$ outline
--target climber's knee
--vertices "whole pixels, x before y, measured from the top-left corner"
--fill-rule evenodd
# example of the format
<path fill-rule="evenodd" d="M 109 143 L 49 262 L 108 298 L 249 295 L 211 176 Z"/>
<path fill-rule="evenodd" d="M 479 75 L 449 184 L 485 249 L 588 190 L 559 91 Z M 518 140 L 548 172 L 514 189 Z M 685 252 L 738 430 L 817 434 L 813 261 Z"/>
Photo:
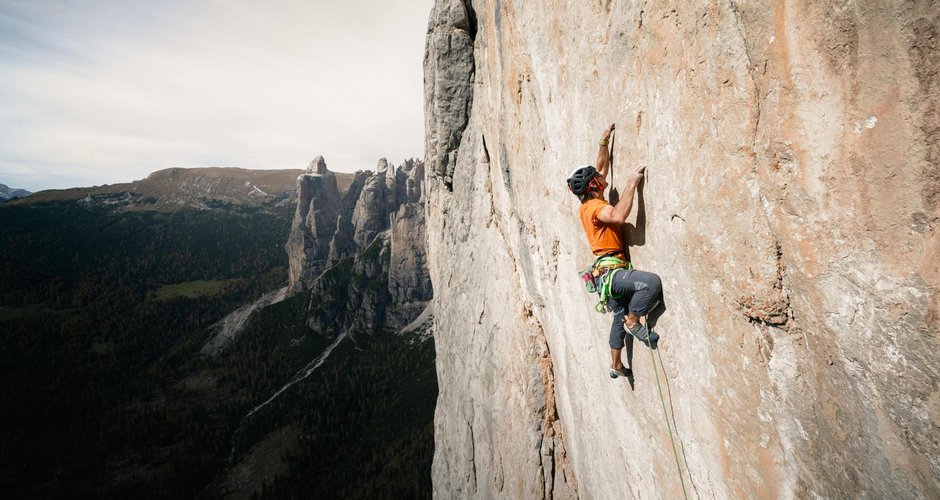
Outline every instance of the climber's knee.
<path fill-rule="evenodd" d="M 635 291 L 632 296 L 630 301 L 629 308 L 630 313 L 640 316 L 648 314 L 652 307 L 662 296 L 662 284 L 659 276 L 652 273 L 637 270 L 630 275 Z"/>

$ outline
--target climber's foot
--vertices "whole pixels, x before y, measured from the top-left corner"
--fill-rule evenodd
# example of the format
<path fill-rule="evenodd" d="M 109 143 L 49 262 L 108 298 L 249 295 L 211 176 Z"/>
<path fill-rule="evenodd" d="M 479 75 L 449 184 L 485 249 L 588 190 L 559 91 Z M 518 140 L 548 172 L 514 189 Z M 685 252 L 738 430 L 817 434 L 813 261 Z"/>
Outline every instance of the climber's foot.
<path fill-rule="evenodd" d="M 625 377 L 629 378 L 632 374 L 631 369 L 624 367 L 618 368 L 611 368 L 610 372 L 610 376 L 613 380 L 619 377 Z"/>
<path fill-rule="evenodd" d="M 646 326 L 638 322 L 631 327 L 631 326 L 625 324 L 627 331 L 632 335 L 649 346 L 654 348 L 659 338 L 658 334 L 649 330 Z"/>
<path fill-rule="evenodd" d="M 651 330 L 649 336 L 648 346 L 653 350 L 657 349 L 659 337 L 659 335 L 655 332 Z"/>

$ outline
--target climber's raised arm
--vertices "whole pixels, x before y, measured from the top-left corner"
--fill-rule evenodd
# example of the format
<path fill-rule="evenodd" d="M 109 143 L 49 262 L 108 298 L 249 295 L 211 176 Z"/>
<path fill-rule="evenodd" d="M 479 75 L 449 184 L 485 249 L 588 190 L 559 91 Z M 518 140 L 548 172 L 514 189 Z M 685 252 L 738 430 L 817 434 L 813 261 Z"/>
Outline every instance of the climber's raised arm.
<path fill-rule="evenodd" d="M 638 187 L 644 176 L 645 166 L 640 166 L 635 171 L 628 175 L 627 181 L 620 199 L 616 205 L 607 205 L 598 213 L 597 218 L 604 223 L 622 225 L 631 212 L 634 195 Z"/>
<path fill-rule="evenodd" d="M 609 145 L 610 137 L 615 128 L 615 124 L 611 123 L 603 132 L 599 144 L 599 150 L 596 165 L 596 169 L 599 175 L 606 179 L 610 164 L 610 160 Z"/>

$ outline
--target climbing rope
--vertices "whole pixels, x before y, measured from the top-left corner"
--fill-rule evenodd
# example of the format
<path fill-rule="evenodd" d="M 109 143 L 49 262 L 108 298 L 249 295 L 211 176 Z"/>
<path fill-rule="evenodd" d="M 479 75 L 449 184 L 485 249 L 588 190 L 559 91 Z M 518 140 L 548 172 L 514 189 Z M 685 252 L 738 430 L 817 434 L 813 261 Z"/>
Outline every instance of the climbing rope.
<path fill-rule="evenodd" d="M 676 463 L 684 498 L 688 500 L 688 497 L 684 483 L 684 479 L 672 430 L 669 419 L 668 413 L 666 409 L 665 400 L 659 378 L 654 355 L 650 340 L 649 339 L 650 335 L 648 334 L 645 342 L 649 348 L 649 350 L 656 380 L 663 411 Z M 647 322 L 648 317 L 644 317 L 644 322 Z"/>

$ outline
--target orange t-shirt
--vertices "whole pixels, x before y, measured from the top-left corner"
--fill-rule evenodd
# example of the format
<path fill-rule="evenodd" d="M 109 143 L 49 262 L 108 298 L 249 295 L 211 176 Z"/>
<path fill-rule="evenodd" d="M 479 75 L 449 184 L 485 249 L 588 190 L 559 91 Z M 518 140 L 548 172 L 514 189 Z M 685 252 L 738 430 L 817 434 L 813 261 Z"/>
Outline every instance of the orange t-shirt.
<path fill-rule="evenodd" d="M 621 229 L 618 225 L 606 223 L 598 219 L 599 212 L 609 204 L 603 200 L 595 198 L 582 203 L 580 207 L 580 218 L 594 255 L 615 254 L 623 252 L 623 245 Z"/>

